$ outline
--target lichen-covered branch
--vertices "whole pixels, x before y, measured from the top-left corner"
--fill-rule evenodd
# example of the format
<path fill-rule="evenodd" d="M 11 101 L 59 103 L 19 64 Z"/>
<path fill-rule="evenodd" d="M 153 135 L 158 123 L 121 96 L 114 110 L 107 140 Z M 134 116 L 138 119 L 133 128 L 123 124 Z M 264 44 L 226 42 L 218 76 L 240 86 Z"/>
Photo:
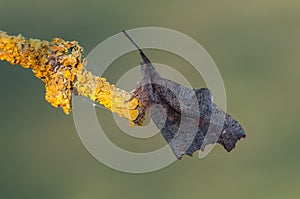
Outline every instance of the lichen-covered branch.
<path fill-rule="evenodd" d="M 144 108 L 137 98 L 132 98 L 130 93 L 117 88 L 108 82 L 105 78 L 94 75 L 85 69 L 86 62 L 82 55 L 83 50 L 76 41 L 65 41 L 59 38 L 54 38 L 51 42 L 47 41 L 43 41 L 36 39 L 26 39 L 20 35 L 16 36 L 9 36 L 4 32 L 0 32 L 0 60 L 5 60 L 11 64 L 16 65 L 20 65 L 24 68 L 31 69 L 35 76 L 44 82 L 46 91 L 45 97 L 48 102 L 55 107 L 62 107 L 65 113 L 69 114 L 72 108 L 71 104 L 73 92 L 78 95 L 88 97 L 92 100 L 101 104 L 112 111 L 117 113 L 121 116 L 127 118 L 132 125 L 136 124 L 141 126 L 144 116 Z"/>

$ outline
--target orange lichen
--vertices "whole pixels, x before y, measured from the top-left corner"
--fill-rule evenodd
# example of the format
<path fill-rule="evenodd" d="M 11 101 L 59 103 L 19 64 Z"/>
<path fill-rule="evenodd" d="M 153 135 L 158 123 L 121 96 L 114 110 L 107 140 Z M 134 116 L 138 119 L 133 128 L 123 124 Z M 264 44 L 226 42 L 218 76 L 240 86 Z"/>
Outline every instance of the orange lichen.
<path fill-rule="evenodd" d="M 42 80 L 45 84 L 46 93 L 44 98 L 55 107 L 62 107 L 65 113 L 69 114 L 71 110 L 72 91 L 79 95 L 88 97 L 94 101 L 102 104 L 113 112 L 117 113 L 121 116 L 128 118 L 130 124 L 136 124 L 141 125 L 143 120 L 144 112 L 142 105 L 136 98 L 131 98 L 131 94 L 123 90 L 116 88 L 103 78 L 95 75 L 85 69 L 86 61 L 82 55 L 82 49 L 76 41 L 65 41 L 59 38 L 54 38 L 51 42 L 34 39 L 27 40 L 20 35 L 16 36 L 9 36 L 4 32 L 0 32 L 0 60 L 4 60 L 14 65 L 18 64 L 25 68 L 30 68 L 36 77 Z"/>
<path fill-rule="evenodd" d="M 127 118 L 131 121 L 135 121 L 138 117 L 140 113 L 142 106 L 136 98 L 131 98 L 131 94 L 123 90 L 116 88 L 108 82 L 103 77 L 95 76 L 90 72 L 84 69 L 78 77 L 74 85 L 74 87 L 78 94 L 89 97 L 90 99 L 103 105 L 107 108 L 114 112 L 118 113 L 118 114 Z M 137 123 L 141 124 L 142 120 Z"/>

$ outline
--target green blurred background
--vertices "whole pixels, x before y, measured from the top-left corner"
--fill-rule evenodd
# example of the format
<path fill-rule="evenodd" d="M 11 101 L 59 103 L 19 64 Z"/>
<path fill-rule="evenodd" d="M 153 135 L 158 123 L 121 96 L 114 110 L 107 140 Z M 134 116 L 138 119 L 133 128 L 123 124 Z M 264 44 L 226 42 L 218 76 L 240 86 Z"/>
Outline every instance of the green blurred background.
<path fill-rule="evenodd" d="M 79 140 L 71 115 L 67 117 L 61 110 L 51 107 L 44 99 L 44 87 L 40 80 L 33 77 L 31 71 L 11 66 L 5 62 L 0 62 L 0 198 L 56 198 L 68 199 L 97 198 L 211 198 L 299 198 L 300 192 L 300 161 L 298 155 L 299 127 L 298 114 L 300 110 L 298 103 L 300 96 L 299 92 L 300 12 L 300 1 L 255 0 L 250 2 L 234 0 L 222 1 L 137 1 L 88 0 L 82 1 L 0 0 L 0 28 L 10 34 L 22 33 L 24 36 L 49 40 L 54 37 L 61 37 L 67 40 L 78 40 L 85 49 L 86 54 L 100 42 L 124 29 L 151 26 L 170 28 L 189 35 L 205 47 L 218 66 L 226 86 L 228 107 L 228 112 L 240 121 L 247 133 L 247 138 L 239 142 L 236 149 L 229 154 L 218 144 L 206 158 L 199 160 L 196 155 L 192 158 L 186 157 L 162 170 L 145 174 L 131 174 L 115 171 L 101 164 L 90 155 Z M 115 126 L 108 111 L 99 110 L 98 115 L 111 126 L 113 138 L 124 147 L 138 146 L 142 150 L 149 150 L 164 143 L 161 137 L 155 138 L 144 145 L 139 140 L 124 136 L 120 138 L 113 136 L 119 130 Z M 121 61 L 116 61 L 106 75 L 113 83 L 119 74 L 118 68 L 123 67 L 125 63 L 139 63 L 139 56 L 125 56 Z M 184 72 L 183 62 L 166 54 L 165 62 Z M 152 58 L 163 57 L 164 53 L 150 52 Z M 201 84 L 197 85 L 197 77 L 191 76 L 191 82 L 197 86 L 206 86 Z"/>

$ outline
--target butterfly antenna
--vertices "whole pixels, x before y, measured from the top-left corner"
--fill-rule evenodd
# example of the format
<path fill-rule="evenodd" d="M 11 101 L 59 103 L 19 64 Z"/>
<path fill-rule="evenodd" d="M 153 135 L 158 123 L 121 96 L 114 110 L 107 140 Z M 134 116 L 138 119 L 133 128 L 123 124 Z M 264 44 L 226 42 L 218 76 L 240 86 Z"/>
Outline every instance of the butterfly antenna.
<path fill-rule="evenodd" d="M 146 63 L 152 63 L 150 61 L 141 49 L 134 41 L 128 34 L 125 30 L 122 31 L 124 34 L 130 41 L 139 51 L 141 56 Z"/>

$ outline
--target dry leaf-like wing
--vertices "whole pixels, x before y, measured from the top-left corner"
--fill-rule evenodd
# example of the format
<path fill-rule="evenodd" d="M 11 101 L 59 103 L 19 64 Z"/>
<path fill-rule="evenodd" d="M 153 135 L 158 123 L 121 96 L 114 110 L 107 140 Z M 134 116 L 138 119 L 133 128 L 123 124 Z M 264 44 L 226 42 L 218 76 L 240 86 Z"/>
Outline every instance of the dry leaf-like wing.
<path fill-rule="evenodd" d="M 141 66 L 142 78 L 132 96 L 139 99 L 148 111 L 151 118 L 156 125 L 160 130 L 165 139 L 172 149 L 177 158 L 181 159 L 183 155 L 191 155 L 197 150 L 204 150 L 205 145 L 219 143 L 229 152 L 235 147 L 237 141 L 246 136 L 246 135 L 240 124 L 232 117 L 221 110 L 218 106 L 213 103 L 211 93 L 208 88 L 194 89 L 190 89 L 170 80 L 161 77 L 155 70 L 153 66 L 142 50 L 139 49 L 142 60 Z"/>

